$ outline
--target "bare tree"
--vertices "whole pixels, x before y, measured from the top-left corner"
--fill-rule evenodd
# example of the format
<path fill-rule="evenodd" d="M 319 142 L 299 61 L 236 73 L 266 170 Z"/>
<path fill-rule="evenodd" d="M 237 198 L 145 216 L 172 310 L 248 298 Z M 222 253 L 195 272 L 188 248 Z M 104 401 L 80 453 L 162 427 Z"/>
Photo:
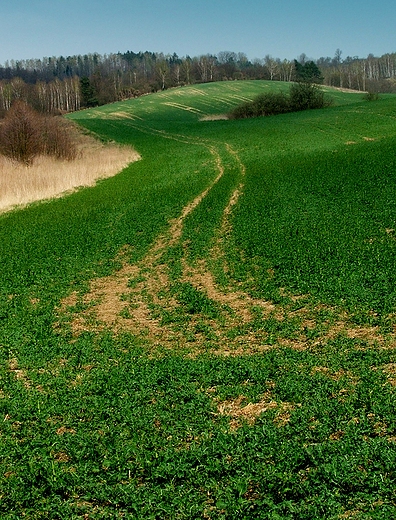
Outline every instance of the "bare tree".
<path fill-rule="evenodd" d="M 268 54 L 267 54 L 264 59 L 264 64 L 267 70 L 270 77 L 270 80 L 273 80 L 275 76 L 278 72 L 278 63 Z"/>
<path fill-rule="evenodd" d="M 17 100 L 11 107 L 7 114 L 1 127 L 0 138 L 0 148 L 3 154 L 13 160 L 21 162 L 28 166 L 32 164 L 34 157 L 38 155 L 41 151 L 40 128 L 39 119 L 36 113 L 23 101 Z"/>
<path fill-rule="evenodd" d="M 182 70 L 184 73 L 186 85 L 191 83 L 191 79 L 192 61 L 191 59 L 188 55 L 182 62 Z"/>
<path fill-rule="evenodd" d="M 2 81 L 0 81 L 0 107 L 4 110 L 2 111 L 7 111 L 10 109 L 12 100 L 12 89 L 10 83 Z"/>
<path fill-rule="evenodd" d="M 156 71 L 161 81 L 161 89 L 164 90 L 165 88 L 165 81 L 169 74 L 169 65 L 167 61 L 163 58 L 156 62 Z"/>

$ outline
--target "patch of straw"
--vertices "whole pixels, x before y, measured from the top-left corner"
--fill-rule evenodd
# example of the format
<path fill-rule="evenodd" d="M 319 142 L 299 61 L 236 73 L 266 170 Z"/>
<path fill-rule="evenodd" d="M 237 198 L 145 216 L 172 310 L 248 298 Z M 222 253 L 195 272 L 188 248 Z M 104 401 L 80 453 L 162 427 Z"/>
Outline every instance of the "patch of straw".
<path fill-rule="evenodd" d="M 28 167 L 12 161 L 0 155 L 0 212 L 4 212 L 29 203 L 61 196 L 80 187 L 92 186 L 100 179 L 108 178 L 117 174 L 129 164 L 139 159 L 139 154 L 130 147 L 123 147 L 116 145 L 104 145 L 92 138 L 80 135 L 78 157 L 72 161 L 62 161 L 46 156 L 37 157 L 32 166 Z"/>

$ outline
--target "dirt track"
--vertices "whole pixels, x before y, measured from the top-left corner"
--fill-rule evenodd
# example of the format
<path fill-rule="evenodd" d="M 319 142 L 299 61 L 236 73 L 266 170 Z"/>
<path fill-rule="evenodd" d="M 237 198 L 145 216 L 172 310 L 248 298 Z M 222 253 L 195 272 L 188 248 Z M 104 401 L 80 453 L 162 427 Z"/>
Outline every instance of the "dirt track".
<path fill-rule="evenodd" d="M 214 265 L 227 273 L 227 264 L 223 245 L 226 238 L 232 231 L 232 212 L 244 189 L 246 170 L 237 151 L 226 143 L 216 144 L 179 135 L 172 135 L 153 129 L 153 134 L 206 148 L 210 152 L 216 177 L 209 185 L 181 210 L 179 217 L 169 222 L 168 230 L 157 238 L 144 258 L 133 266 L 128 261 L 128 249 L 120 250 L 118 259 L 123 266 L 110 276 L 92 280 L 89 291 L 85 294 L 73 293 L 59 304 L 59 315 L 64 323 L 65 316 L 75 336 L 85 331 L 98 332 L 111 329 L 115 334 L 126 331 L 143 338 L 153 347 L 160 346 L 172 349 L 175 345 L 187 349 L 190 356 L 206 350 L 209 344 L 212 351 L 222 355 L 235 355 L 243 353 L 260 351 L 272 348 L 273 342 L 266 331 L 255 326 L 255 318 L 259 314 L 261 320 L 272 319 L 279 323 L 279 327 L 289 319 L 298 324 L 293 338 L 278 336 L 275 344 L 300 349 L 313 347 L 323 341 L 342 333 L 349 337 L 359 337 L 371 342 L 384 340 L 375 328 L 358 328 L 351 325 L 346 315 L 339 316 L 334 309 L 327 309 L 335 316 L 327 323 L 321 323 L 322 333 L 312 339 L 310 333 L 317 325 L 318 307 L 314 307 L 302 298 L 302 302 L 295 311 L 296 298 L 290 295 L 290 305 L 277 306 L 270 302 L 253 298 L 242 288 L 234 284 L 220 288 L 212 271 Z M 230 164 L 237 167 L 239 174 L 235 187 L 224 208 L 222 220 L 216 232 L 208 258 L 191 264 L 183 239 L 183 229 L 186 218 L 194 211 L 223 176 Z M 181 244 L 184 253 L 181 259 L 182 274 L 178 282 L 187 284 L 213 303 L 218 309 L 218 315 L 209 317 L 204 313 L 186 313 L 175 295 L 173 288 L 175 281 L 171 280 L 168 265 L 162 260 L 171 247 Z M 74 309 L 77 303 L 82 304 L 84 311 L 75 313 Z"/>

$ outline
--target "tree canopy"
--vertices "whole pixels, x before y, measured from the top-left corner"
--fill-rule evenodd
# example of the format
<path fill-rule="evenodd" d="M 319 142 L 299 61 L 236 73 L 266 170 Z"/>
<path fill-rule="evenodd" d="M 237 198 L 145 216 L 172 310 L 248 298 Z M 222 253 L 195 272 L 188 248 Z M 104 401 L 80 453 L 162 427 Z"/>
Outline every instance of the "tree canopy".
<path fill-rule="evenodd" d="M 300 82 L 323 83 L 323 77 L 321 72 L 318 66 L 313 61 L 309 61 L 303 64 L 294 59 L 295 73 L 296 81 Z"/>

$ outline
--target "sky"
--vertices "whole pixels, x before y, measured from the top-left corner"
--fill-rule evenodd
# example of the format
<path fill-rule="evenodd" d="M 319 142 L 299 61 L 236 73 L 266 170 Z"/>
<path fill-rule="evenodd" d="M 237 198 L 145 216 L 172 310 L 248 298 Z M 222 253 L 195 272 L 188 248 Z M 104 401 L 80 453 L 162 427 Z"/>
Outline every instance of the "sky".
<path fill-rule="evenodd" d="M 396 52 L 396 7 L 393 0 L 242 0 L 1 0 L 0 64 L 4 65 L 7 60 L 68 56 L 92 53 L 106 54 L 130 51 L 147 51 L 191 57 L 228 51 L 245 53 L 250 60 L 265 58 L 266 54 L 276 58 L 293 60 L 303 53 L 309 58 L 333 57 L 337 48 L 342 51 L 342 58 L 349 56 L 367 57 L 369 53 L 379 56 L 386 53 Z"/>

